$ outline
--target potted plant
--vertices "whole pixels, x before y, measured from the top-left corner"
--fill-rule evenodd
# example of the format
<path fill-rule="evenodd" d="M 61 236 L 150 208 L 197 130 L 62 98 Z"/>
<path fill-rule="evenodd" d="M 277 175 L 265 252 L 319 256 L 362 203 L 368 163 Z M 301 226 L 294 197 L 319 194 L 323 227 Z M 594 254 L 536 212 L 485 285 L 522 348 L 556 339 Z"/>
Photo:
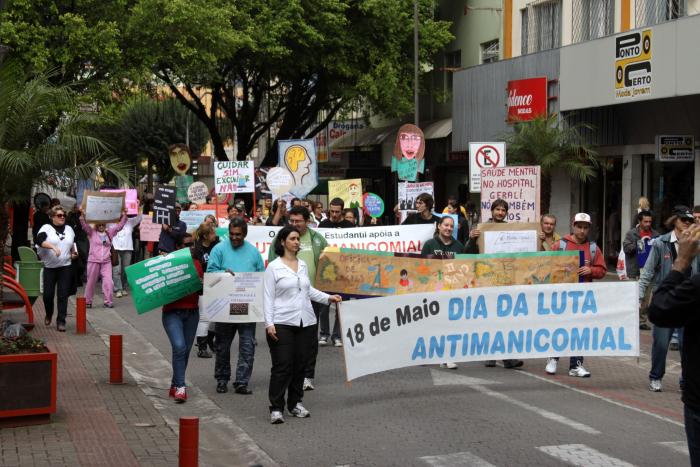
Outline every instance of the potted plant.
<path fill-rule="evenodd" d="M 57 353 L 49 350 L 43 341 L 34 338 L 27 334 L 16 337 L 0 337 L 0 426 L 17 426 L 44 423 L 48 423 L 50 415 L 56 412 L 57 360 Z"/>

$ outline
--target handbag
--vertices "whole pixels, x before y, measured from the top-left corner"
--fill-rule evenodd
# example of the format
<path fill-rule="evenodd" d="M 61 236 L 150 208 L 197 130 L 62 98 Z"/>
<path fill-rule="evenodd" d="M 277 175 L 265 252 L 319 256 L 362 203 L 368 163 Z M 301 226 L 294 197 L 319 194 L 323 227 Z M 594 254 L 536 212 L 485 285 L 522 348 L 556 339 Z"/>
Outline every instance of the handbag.
<path fill-rule="evenodd" d="M 107 233 L 107 237 L 109 238 L 110 242 L 110 255 L 111 265 L 114 267 L 119 265 L 120 259 L 117 251 L 114 249 L 112 239 Z"/>

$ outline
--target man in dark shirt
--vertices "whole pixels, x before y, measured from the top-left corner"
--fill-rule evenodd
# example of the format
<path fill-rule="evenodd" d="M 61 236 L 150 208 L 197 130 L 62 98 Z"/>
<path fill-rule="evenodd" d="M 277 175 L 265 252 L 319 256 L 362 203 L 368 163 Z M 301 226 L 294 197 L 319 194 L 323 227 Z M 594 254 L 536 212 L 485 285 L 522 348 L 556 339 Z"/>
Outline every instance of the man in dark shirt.
<path fill-rule="evenodd" d="M 181 210 L 181 206 L 178 202 L 176 205 L 174 218 L 171 225 L 163 224 L 158 243 L 158 249 L 160 253 L 169 253 L 176 250 L 176 246 L 184 237 L 187 232 L 187 225 L 179 219 L 179 217 Z"/>
<path fill-rule="evenodd" d="M 329 218 L 324 220 L 319 224 L 318 228 L 347 228 L 356 227 L 351 223 L 343 218 L 344 201 L 340 198 L 333 198 L 329 204 Z"/>
<path fill-rule="evenodd" d="M 700 225 L 695 224 L 689 227 L 679 235 L 677 256 L 670 271 L 654 293 L 649 310 L 649 319 L 656 326 L 668 328 L 684 327 L 684 341 L 681 350 L 682 366 L 685 380 L 682 390 L 682 399 L 684 403 L 684 413 L 687 442 L 692 466 L 700 466 L 700 293 L 700 274 L 691 275 L 691 265 L 694 259 L 700 252 Z"/>
<path fill-rule="evenodd" d="M 50 223 L 50 218 L 48 214 L 49 204 L 44 201 L 41 204 L 38 210 L 34 213 L 32 221 L 32 235 L 34 239 L 43 225 Z"/>
<path fill-rule="evenodd" d="M 279 198 L 273 203 L 272 210 L 266 222 L 266 226 L 285 226 L 288 222 L 287 209 L 287 205 L 285 199 Z"/>
<path fill-rule="evenodd" d="M 432 211 L 434 204 L 434 199 L 430 194 L 422 193 L 416 198 L 415 204 L 417 212 L 408 216 L 402 223 L 402 225 L 425 224 L 437 224 L 441 218 L 433 214 Z"/>

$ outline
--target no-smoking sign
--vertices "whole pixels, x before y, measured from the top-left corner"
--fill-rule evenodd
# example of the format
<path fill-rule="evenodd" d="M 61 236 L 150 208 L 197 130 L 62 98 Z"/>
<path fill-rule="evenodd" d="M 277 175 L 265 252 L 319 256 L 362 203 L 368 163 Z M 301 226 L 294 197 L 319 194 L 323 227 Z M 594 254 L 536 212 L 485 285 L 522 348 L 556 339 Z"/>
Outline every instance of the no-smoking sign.
<path fill-rule="evenodd" d="M 505 152 L 505 142 L 494 142 L 492 143 L 470 143 L 469 149 L 470 189 L 470 193 L 479 193 L 481 190 L 481 169 L 496 167 L 505 167 L 506 163 Z"/>

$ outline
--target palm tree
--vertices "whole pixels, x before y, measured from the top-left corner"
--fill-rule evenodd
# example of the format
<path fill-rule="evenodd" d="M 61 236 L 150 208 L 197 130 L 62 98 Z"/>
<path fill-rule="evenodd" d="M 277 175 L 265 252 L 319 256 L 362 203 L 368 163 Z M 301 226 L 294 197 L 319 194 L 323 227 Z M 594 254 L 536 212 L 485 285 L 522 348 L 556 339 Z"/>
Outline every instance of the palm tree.
<path fill-rule="evenodd" d="M 529 121 L 515 123 L 513 132 L 503 136 L 507 144 L 508 160 L 508 165 L 539 165 L 541 169 L 541 213 L 548 213 L 550 206 L 552 173 L 553 169 L 561 169 L 572 178 L 586 183 L 595 177 L 600 166 L 598 155 L 585 141 L 582 133 L 586 131 L 592 131 L 592 127 L 586 124 L 570 125 L 563 125 L 559 118 L 558 114 L 553 114 L 548 117 L 542 117 Z"/>
<path fill-rule="evenodd" d="M 107 147 L 99 140 L 85 133 L 86 123 L 95 117 L 77 112 L 78 104 L 76 96 L 69 87 L 52 85 L 49 81 L 50 74 L 28 76 L 18 62 L 11 60 L 0 63 L 0 252 L 4 252 L 9 226 L 8 202 L 26 202 L 30 197 L 32 187 L 44 185 L 47 179 L 57 177 L 88 178 L 97 167 L 123 181 L 128 181 L 126 165 L 116 159 L 100 157 Z M 0 310 L 2 310 L 2 275 L 0 275 Z M 4 265 L 4 254 L 0 254 L 0 271 Z"/>

